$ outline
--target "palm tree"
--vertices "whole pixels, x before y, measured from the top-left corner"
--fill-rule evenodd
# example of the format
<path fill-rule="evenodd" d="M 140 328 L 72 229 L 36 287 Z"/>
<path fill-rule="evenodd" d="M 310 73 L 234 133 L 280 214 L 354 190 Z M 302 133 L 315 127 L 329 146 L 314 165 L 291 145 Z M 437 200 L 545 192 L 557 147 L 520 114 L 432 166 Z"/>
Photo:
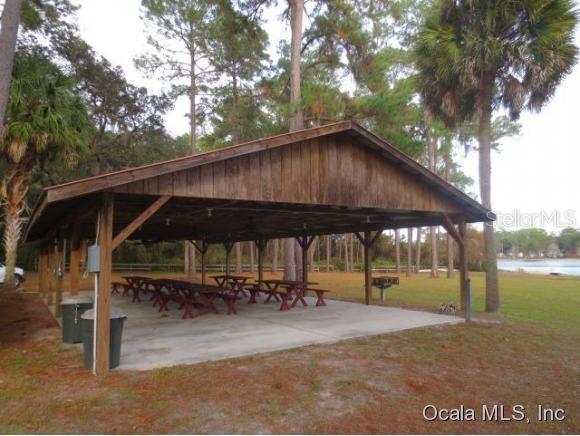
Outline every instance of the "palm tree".
<path fill-rule="evenodd" d="M 84 134 L 88 132 L 90 124 L 86 110 L 82 102 L 72 91 L 73 86 L 57 67 L 41 54 L 17 53 L 14 64 L 10 93 L 2 136 L 0 142 L 0 159 L 4 160 L 6 167 L 0 183 L 0 204 L 3 210 L 4 230 L 3 244 L 5 249 L 6 271 L 5 283 L 11 287 L 14 282 L 14 270 L 18 245 L 23 227 L 23 215 L 26 210 L 26 196 L 28 192 L 31 172 L 37 163 L 43 160 L 54 159 L 69 164 L 73 163 L 86 142 Z"/>
<path fill-rule="evenodd" d="M 577 49 L 573 43 L 574 30 L 578 20 L 578 13 L 571 0 L 442 0 L 437 3 L 420 30 L 415 49 L 419 85 L 423 99 L 433 114 L 451 126 L 463 120 L 474 120 L 478 128 L 480 193 L 482 204 L 491 210 L 491 126 L 493 111 L 503 105 L 514 120 L 525 109 L 538 111 L 551 97 L 564 76 L 570 72 L 577 59 Z M 485 225 L 484 232 L 486 283 L 486 312 L 499 311 L 499 295 L 496 254 L 493 226 Z"/>

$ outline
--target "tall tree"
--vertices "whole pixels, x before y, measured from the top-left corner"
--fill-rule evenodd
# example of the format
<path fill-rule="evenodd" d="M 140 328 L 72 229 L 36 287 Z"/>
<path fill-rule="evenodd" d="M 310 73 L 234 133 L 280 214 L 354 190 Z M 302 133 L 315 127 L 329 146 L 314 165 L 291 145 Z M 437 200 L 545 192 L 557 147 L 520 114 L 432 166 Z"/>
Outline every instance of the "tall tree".
<path fill-rule="evenodd" d="M 4 226 L 4 238 L 3 243 L 6 256 L 6 272 L 5 283 L 11 286 L 14 282 L 14 271 L 18 243 L 20 239 L 23 223 L 23 215 L 26 210 L 26 198 L 30 185 L 31 171 L 42 161 L 51 159 L 73 164 L 80 153 L 84 151 L 88 133 L 91 127 L 86 109 L 80 97 L 74 93 L 72 82 L 42 53 L 34 52 L 18 52 L 15 58 L 12 80 L 3 133 L 0 139 L 0 157 L 7 162 L 7 168 L 2 175 L 0 187 L 0 204 L 3 210 Z"/>
<path fill-rule="evenodd" d="M 291 45 L 290 52 L 290 102 L 292 113 L 289 122 L 289 128 L 291 132 L 303 129 L 303 117 L 301 107 L 301 62 L 302 40 L 302 20 L 304 5 L 304 0 L 288 0 L 290 9 Z M 296 250 L 296 242 L 291 238 L 284 240 L 285 254 L 285 263 L 284 278 L 292 280 L 297 279 L 296 251 L 300 252 L 302 250 Z"/>
<path fill-rule="evenodd" d="M 478 128 L 480 193 L 482 204 L 491 210 L 491 127 L 494 108 L 505 106 L 514 120 L 525 109 L 538 111 L 551 97 L 564 76 L 570 72 L 577 59 L 578 50 L 573 42 L 574 31 L 578 21 L 578 13 L 571 0 L 515 0 L 507 2 L 502 0 L 445 0 L 438 2 L 421 29 L 415 49 L 420 89 L 424 100 L 432 112 L 450 125 L 462 120 L 475 120 Z M 486 285 L 486 312 L 498 312 L 500 306 L 495 239 L 493 225 L 484 225 Z"/>
<path fill-rule="evenodd" d="M 10 82 L 12 75 L 13 61 L 15 52 L 21 12 L 23 0 L 6 0 L 2 12 L 0 23 L 0 136 L 2 133 L 7 103 L 9 95 L 10 86 Z"/>
<path fill-rule="evenodd" d="M 208 64 L 208 50 L 209 36 L 215 34 L 212 30 L 212 25 L 216 23 L 215 16 L 216 2 L 211 0 L 142 0 L 143 20 L 152 27 L 147 40 L 152 49 L 151 53 L 141 56 L 135 60 L 136 66 L 150 75 L 156 75 L 172 85 L 172 94 L 175 98 L 187 95 L 190 105 L 189 117 L 190 127 L 190 141 L 191 153 L 197 152 L 197 120 L 198 114 L 197 99 L 199 93 L 205 91 L 208 82 L 214 78 L 214 72 Z M 185 262 L 187 274 L 192 279 L 195 275 L 195 247 L 191 242 L 185 242 Z"/>
<path fill-rule="evenodd" d="M 401 269 L 401 265 L 400 238 L 400 229 L 395 229 L 395 255 L 396 273 L 400 275 Z"/>
<path fill-rule="evenodd" d="M 428 168 L 434 173 L 436 173 L 436 165 L 437 137 L 434 131 L 429 113 L 426 111 L 425 118 L 426 124 L 427 138 Z M 431 254 L 431 267 L 430 278 L 439 278 L 437 242 L 437 226 L 430 226 Z"/>

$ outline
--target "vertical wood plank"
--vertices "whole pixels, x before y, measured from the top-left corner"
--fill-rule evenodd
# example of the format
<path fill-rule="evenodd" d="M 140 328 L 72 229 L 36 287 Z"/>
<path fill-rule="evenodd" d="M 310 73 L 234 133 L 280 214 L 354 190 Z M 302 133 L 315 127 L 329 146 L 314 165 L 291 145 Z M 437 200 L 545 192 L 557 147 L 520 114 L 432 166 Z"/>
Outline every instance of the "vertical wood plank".
<path fill-rule="evenodd" d="M 214 187 L 213 176 L 213 165 L 204 165 L 200 167 L 201 171 L 200 186 L 200 196 L 207 198 L 212 198 L 214 194 L 213 185 Z"/>
<path fill-rule="evenodd" d="M 212 163 L 213 171 L 213 190 L 215 198 L 226 198 L 225 179 L 225 164 L 226 163 L 223 161 Z"/>
<path fill-rule="evenodd" d="M 109 372 L 110 362 L 110 315 L 111 293 L 112 257 L 113 220 L 114 202 L 114 198 L 111 192 L 104 192 L 102 196 L 99 213 L 98 245 L 100 246 L 100 271 L 98 274 L 97 300 L 95 339 L 94 373 L 99 376 L 105 375 Z"/>
<path fill-rule="evenodd" d="M 310 141 L 309 157 L 310 159 L 310 172 L 309 177 L 310 193 L 310 197 L 313 203 L 319 203 L 320 179 L 319 172 L 319 138 L 315 138 Z"/>
<path fill-rule="evenodd" d="M 321 204 L 329 204 L 328 197 L 328 160 L 329 156 L 328 149 L 328 141 L 326 137 L 320 137 L 318 143 L 319 141 L 319 163 L 318 167 L 319 193 L 318 197 Z"/>
<path fill-rule="evenodd" d="M 63 286 L 64 264 L 64 240 L 63 235 L 59 234 L 57 243 L 55 247 L 56 268 L 55 273 L 55 317 L 61 317 L 62 313 L 62 309 L 61 305 L 62 301 Z"/>
<path fill-rule="evenodd" d="M 54 274 L 55 268 L 54 242 L 52 237 L 47 246 L 47 305 L 52 305 L 54 296 L 55 284 L 55 278 Z"/>
<path fill-rule="evenodd" d="M 269 150 L 267 150 L 260 153 L 260 164 L 259 181 L 261 184 L 261 195 L 264 201 L 271 201 L 273 198 L 273 191 L 272 168 L 272 164 L 270 158 L 271 154 Z"/>
<path fill-rule="evenodd" d="M 187 171 L 183 170 L 177 172 L 173 174 L 173 195 L 178 196 L 185 196 L 187 193 Z"/>
<path fill-rule="evenodd" d="M 40 247 L 38 263 L 39 288 L 40 297 L 45 297 L 47 293 L 47 251 L 46 246 L 43 242 Z"/>
<path fill-rule="evenodd" d="M 69 282 L 69 295 L 77 295 L 79 290 L 80 257 L 80 224 L 76 221 L 71 232 L 70 243 L 70 259 Z"/>
<path fill-rule="evenodd" d="M 371 239 L 371 235 L 370 231 L 364 231 L 364 245 L 363 243 L 364 250 L 364 267 L 365 289 L 365 304 L 370 306 L 372 291 L 372 271 L 371 267 L 372 255 Z"/>
<path fill-rule="evenodd" d="M 274 199 L 281 199 L 283 190 L 283 173 L 282 156 L 280 148 L 278 148 L 269 150 L 270 155 L 271 169 L 272 195 Z"/>

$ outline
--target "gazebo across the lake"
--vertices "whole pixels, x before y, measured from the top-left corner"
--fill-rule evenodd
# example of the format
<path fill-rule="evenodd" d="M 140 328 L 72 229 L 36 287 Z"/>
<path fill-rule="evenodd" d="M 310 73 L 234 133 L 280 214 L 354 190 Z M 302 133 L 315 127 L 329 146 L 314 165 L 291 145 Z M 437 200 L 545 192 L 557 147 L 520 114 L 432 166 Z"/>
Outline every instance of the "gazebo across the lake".
<path fill-rule="evenodd" d="M 108 372 L 109 352 L 109 319 L 111 292 L 112 253 L 124 240 L 162 241 L 195 240 L 202 255 L 202 281 L 206 282 L 205 255 L 208 244 L 224 244 L 228 252 L 236 241 L 255 241 L 258 248 L 258 270 L 261 277 L 263 269 L 262 255 L 268 239 L 295 237 L 305 253 L 315 235 L 353 233 L 363 242 L 364 250 L 366 304 L 371 300 L 371 251 L 374 242 L 383 230 L 423 226 L 443 226 L 458 244 L 462 306 L 465 302 L 468 271 L 465 238 L 466 223 L 491 221 L 495 216 L 480 204 L 388 143 L 350 120 L 324 126 L 275 136 L 204 153 L 102 175 L 46 188 L 34 210 L 26 232 L 27 240 L 42 240 L 39 267 L 41 289 L 47 281 L 49 266 L 61 256 L 64 238 L 71 241 L 70 266 L 71 293 L 78 289 L 81 239 L 94 240 L 100 248 L 100 267 L 96 290 L 96 374 Z M 56 285 L 57 306 L 62 295 Z"/>

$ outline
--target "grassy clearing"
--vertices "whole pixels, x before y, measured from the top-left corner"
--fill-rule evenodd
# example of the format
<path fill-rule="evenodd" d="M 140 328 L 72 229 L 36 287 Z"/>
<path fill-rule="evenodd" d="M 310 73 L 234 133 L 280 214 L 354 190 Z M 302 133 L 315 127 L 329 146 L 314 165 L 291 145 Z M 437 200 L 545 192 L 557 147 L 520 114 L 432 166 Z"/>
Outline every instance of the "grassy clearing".
<path fill-rule="evenodd" d="M 501 275 L 503 315 L 488 322 L 423 329 L 212 363 L 176 367 L 144 372 L 115 372 L 105 379 L 95 379 L 82 369 L 78 351 L 60 345 L 58 329 L 40 300 L 34 294 L 9 294 L 0 296 L 0 432 L 96 433 L 165 433 L 169 432 L 234 433 L 336 433 L 416 432 L 421 433 L 580 433 L 580 279 L 516 274 Z M 441 302 L 458 301 L 457 279 L 434 280 L 422 275 L 402 279 L 402 285 L 388 291 L 387 305 L 436 310 Z M 448 408 L 464 405 L 481 412 L 482 404 L 524 404 L 532 422 L 424 422 L 421 412 L 426 403 Z M 333 298 L 362 300 L 362 274 L 318 273 L 310 278 L 333 290 Z M 537 404 L 566 409 L 568 416 L 564 422 L 543 423 L 534 419 Z M 483 309 L 483 279 L 481 274 L 473 274 L 475 311 Z M 33 288 L 32 280 L 26 286 Z"/>

